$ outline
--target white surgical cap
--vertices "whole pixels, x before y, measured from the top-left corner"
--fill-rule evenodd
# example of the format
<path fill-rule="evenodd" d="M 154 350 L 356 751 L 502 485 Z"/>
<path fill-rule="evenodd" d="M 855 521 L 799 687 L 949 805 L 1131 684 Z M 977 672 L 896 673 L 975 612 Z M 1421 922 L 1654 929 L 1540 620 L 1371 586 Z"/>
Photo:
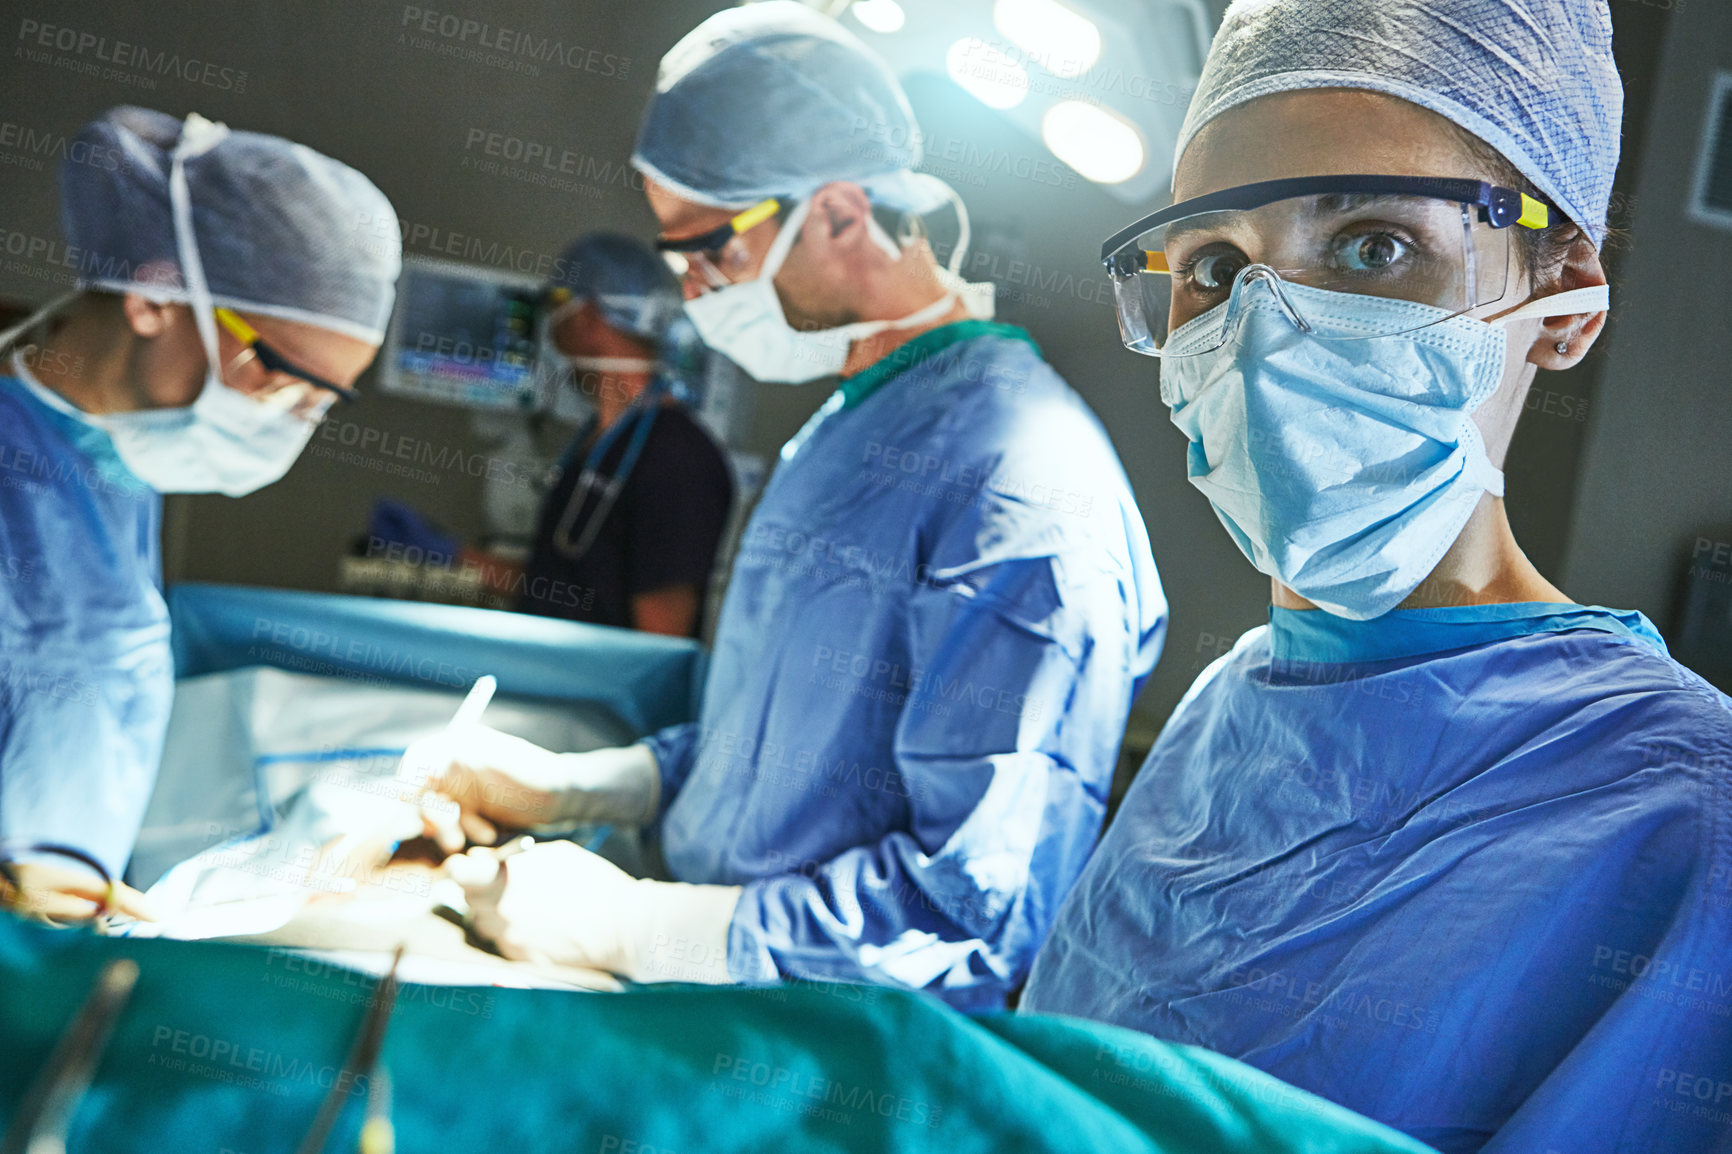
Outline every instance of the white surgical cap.
<path fill-rule="evenodd" d="M 1216 37 L 1178 141 L 1175 164 L 1201 127 L 1235 106 L 1275 93 L 1318 88 L 1366 89 L 1396 96 L 1438 113 L 1493 146 L 1598 243 L 1603 242 L 1610 194 L 1619 156 L 1624 91 L 1612 55 L 1611 19 L 1607 0 L 1234 0 Z"/>
<path fill-rule="evenodd" d="M 745 208 L 771 196 L 799 199 L 831 181 L 851 181 L 863 186 L 874 203 L 915 213 L 929 212 L 950 200 L 950 189 L 935 177 L 912 172 L 921 160 L 920 131 L 903 89 L 885 63 L 838 23 L 793 0 L 769 0 L 721 11 L 702 22 L 662 57 L 654 95 L 644 115 L 632 161 L 635 167 L 682 198 L 723 208 Z"/>
<path fill-rule="evenodd" d="M 400 238 L 396 216 L 388 199 L 361 172 L 283 137 L 216 128 L 214 145 L 187 158 L 185 166 L 194 237 L 212 301 L 216 305 L 315 325 L 377 344 L 383 340 L 400 268 Z M 142 292 L 157 299 L 191 301 L 178 253 L 169 186 L 172 158 L 184 121 L 149 109 L 118 106 L 84 127 L 76 138 L 90 146 L 88 155 L 114 157 L 114 165 L 66 162 L 62 165 L 62 216 L 68 244 L 77 251 L 77 270 L 82 287 Z"/>

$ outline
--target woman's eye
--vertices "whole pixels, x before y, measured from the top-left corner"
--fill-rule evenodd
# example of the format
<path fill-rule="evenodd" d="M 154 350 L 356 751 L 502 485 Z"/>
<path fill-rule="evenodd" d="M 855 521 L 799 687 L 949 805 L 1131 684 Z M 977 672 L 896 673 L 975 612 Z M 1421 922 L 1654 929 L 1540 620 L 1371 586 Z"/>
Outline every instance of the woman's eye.
<path fill-rule="evenodd" d="M 1353 271 L 1376 272 L 1384 271 L 1399 263 L 1409 252 L 1409 246 L 1401 238 L 1385 232 L 1379 232 L 1339 238 L 1336 245 L 1337 266 Z"/>
<path fill-rule="evenodd" d="M 1225 291 L 1230 288 L 1236 276 L 1249 262 L 1243 253 L 1229 246 L 1206 248 L 1190 259 L 1185 265 L 1188 281 L 1197 288 L 1207 291 Z"/>

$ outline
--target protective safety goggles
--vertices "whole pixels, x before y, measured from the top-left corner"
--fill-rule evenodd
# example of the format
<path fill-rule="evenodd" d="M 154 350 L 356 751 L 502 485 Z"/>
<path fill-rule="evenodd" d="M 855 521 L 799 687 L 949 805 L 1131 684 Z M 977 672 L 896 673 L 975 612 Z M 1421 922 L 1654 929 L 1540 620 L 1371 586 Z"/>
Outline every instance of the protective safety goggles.
<path fill-rule="evenodd" d="M 335 402 L 352 403 L 360 398 L 356 390 L 330 381 L 302 367 L 283 355 L 261 337 L 259 333 L 234 311 L 219 307 L 214 310 L 218 323 L 246 347 L 225 366 L 225 377 L 237 390 L 274 407 L 285 407 L 297 417 L 315 421 L 323 417 Z"/>
<path fill-rule="evenodd" d="M 747 208 L 716 228 L 692 237 L 676 239 L 658 238 L 655 245 L 675 274 L 683 279 L 693 270 L 699 272 L 712 290 L 730 285 L 749 262 L 751 253 L 738 240 L 745 233 L 769 220 L 779 218 L 791 207 L 791 202 L 773 196 Z"/>
<path fill-rule="evenodd" d="M 1213 343 L 1186 340 L 1182 351 L 1164 351 L 1170 333 L 1229 300 L 1236 277 L 1249 266 L 1262 266 L 1277 278 L 1327 290 L 1417 302 L 1442 311 L 1429 315 L 1409 310 L 1379 310 L 1353 339 L 1387 336 L 1428 326 L 1502 299 L 1511 281 L 1511 226 L 1539 230 L 1548 226 L 1553 211 L 1546 204 L 1515 190 L 1467 179 L 1366 175 L 1336 175 L 1258 182 L 1184 201 L 1137 221 L 1105 241 L 1101 254 L 1113 287 L 1118 322 L 1125 347 L 1148 356 L 1193 355 L 1214 351 L 1231 338 L 1232 324 L 1222 325 Z M 1294 322 L 1306 329 L 1302 314 Z"/>

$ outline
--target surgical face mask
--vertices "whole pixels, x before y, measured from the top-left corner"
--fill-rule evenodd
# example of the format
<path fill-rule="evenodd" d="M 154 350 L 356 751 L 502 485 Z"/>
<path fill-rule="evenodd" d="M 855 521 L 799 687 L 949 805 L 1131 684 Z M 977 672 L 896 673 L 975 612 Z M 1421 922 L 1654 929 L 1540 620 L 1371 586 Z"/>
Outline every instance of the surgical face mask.
<path fill-rule="evenodd" d="M 787 322 L 773 283 L 806 217 L 811 201 L 802 202 L 789 214 L 765 258 L 760 274 L 752 281 L 729 285 L 686 302 L 685 309 L 703 341 L 759 381 L 798 384 L 840 373 L 853 342 L 890 329 L 918 326 L 949 312 L 957 295 L 952 288 L 931 304 L 897 320 L 860 322 L 814 331 L 797 331 Z M 871 220 L 867 221 L 876 241 L 896 260 L 901 254 L 895 243 Z"/>
<path fill-rule="evenodd" d="M 1358 621 L 1379 617 L 1405 600 L 1451 547 L 1485 492 L 1503 495 L 1503 474 L 1491 464 L 1471 415 L 1502 383 L 1509 321 L 1606 309 L 1605 285 L 1536 300 L 1490 323 L 1406 301 L 1330 291 L 1279 280 L 1263 266 L 1251 266 L 1238 277 L 1238 331 L 1221 343 L 1232 300 L 1173 331 L 1162 369 L 1162 399 L 1189 440 L 1188 479 L 1207 496 L 1233 541 L 1256 567 L 1332 614 Z M 1398 329 L 1403 334 L 1351 340 L 1358 333 Z M 1290 318 L 1301 313 L 1312 331 L 1303 333 Z"/>
<path fill-rule="evenodd" d="M 185 162 L 216 146 L 226 134 L 226 127 L 191 115 L 173 155 L 169 188 L 179 258 L 189 301 L 207 359 L 206 381 L 191 406 L 91 416 L 89 422 L 107 431 L 120 458 L 133 474 L 159 492 L 217 492 L 241 497 L 281 478 L 298 457 L 316 426 L 287 410 L 294 398 L 291 389 L 259 401 L 226 386 L 219 375 L 220 356 L 212 302 L 194 236 Z"/>
<path fill-rule="evenodd" d="M 211 372 L 192 406 L 91 416 L 89 421 L 109 434 L 118 455 L 135 476 L 161 493 L 218 492 L 238 498 L 280 479 L 301 453 L 315 428 L 314 424 L 228 388 Z"/>
<path fill-rule="evenodd" d="M 158 492 L 220 492 L 241 496 L 279 478 L 299 455 L 315 425 L 285 412 L 297 399 L 293 390 L 283 390 L 271 398 L 256 400 L 218 383 L 209 373 L 202 390 L 192 406 L 107 414 L 87 414 L 48 393 L 57 408 L 104 432 L 129 473 Z M 10 349 L 68 305 L 75 293 L 59 299 L 0 336 L 0 350 Z M 28 370 L 19 363 L 13 371 L 23 375 Z M 33 388 L 47 390 L 24 377 Z"/>
<path fill-rule="evenodd" d="M 555 418 L 571 424 L 584 424 L 597 415 L 601 398 L 611 390 L 615 400 L 629 400 L 620 378 L 628 375 L 656 373 L 660 365 L 655 360 L 643 358 L 587 356 L 569 356 L 555 351 L 552 355 L 551 410 Z"/>
<path fill-rule="evenodd" d="M 539 363 L 548 406 L 555 418 L 571 424 L 584 424 L 595 415 L 601 391 L 611 387 L 607 378 L 639 374 L 654 374 L 660 367 L 657 360 L 649 358 L 572 355 L 562 351 L 551 335 L 552 323 L 542 329 Z"/>

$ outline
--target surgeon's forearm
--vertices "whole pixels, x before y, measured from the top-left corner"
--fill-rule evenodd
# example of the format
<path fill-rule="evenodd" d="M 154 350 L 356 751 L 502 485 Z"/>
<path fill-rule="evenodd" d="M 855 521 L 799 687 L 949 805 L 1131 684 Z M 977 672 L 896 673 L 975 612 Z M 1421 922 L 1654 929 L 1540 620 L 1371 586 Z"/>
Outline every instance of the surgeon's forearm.
<path fill-rule="evenodd" d="M 680 637 L 696 636 L 701 593 L 696 586 L 676 586 L 671 588 L 633 595 L 631 609 L 634 627 L 641 631 Z"/>

